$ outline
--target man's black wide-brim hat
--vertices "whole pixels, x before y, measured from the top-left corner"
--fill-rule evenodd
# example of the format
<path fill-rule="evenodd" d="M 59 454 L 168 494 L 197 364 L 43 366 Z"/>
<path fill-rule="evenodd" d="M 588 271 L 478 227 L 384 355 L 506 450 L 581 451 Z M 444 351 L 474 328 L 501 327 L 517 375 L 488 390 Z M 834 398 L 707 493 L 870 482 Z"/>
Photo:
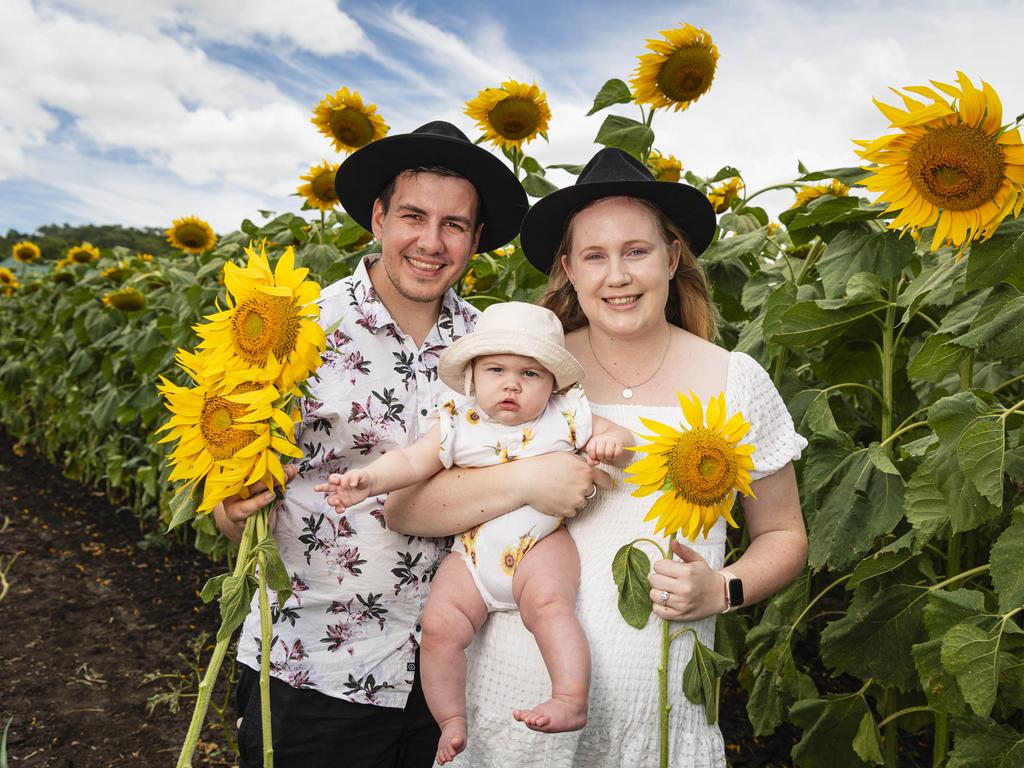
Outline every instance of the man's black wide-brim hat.
<path fill-rule="evenodd" d="M 574 185 L 553 192 L 537 202 L 530 210 L 522 223 L 521 242 L 526 258 L 540 271 L 547 273 L 554 260 L 568 221 L 572 214 L 588 203 L 605 197 L 622 196 L 644 199 L 658 206 L 685 235 L 690 250 L 698 256 L 712 243 L 716 225 L 715 211 L 706 196 L 694 187 L 682 183 L 657 181 L 647 167 L 621 149 L 605 148 L 598 152 L 582 170 Z"/>
<path fill-rule="evenodd" d="M 503 246 L 516 236 L 528 207 L 527 195 L 513 172 L 496 156 L 469 141 L 465 134 L 450 122 L 434 121 L 417 128 L 410 133 L 389 136 L 362 147 L 344 161 L 335 175 L 335 187 L 340 203 L 351 217 L 367 230 L 372 230 L 372 213 L 374 203 L 385 186 L 403 171 L 412 168 L 438 166 L 449 169 L 464 177 L 474 185 L 481 199 L 483 228 L 477 251 L 483 252 Z"/>

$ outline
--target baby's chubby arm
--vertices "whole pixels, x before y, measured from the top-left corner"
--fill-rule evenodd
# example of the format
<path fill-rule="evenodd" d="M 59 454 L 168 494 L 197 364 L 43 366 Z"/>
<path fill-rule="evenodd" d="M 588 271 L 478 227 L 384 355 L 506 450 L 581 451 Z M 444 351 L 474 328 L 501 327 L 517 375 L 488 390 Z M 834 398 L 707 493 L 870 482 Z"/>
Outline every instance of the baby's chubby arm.
<path fill-rule="evenodd" d="M 596 464 L 601 462 L 621 467 L 627 465 L 630 460 L 629 452 L 625 451 L 625 446 L 632 446 L 635 442 L 633 434 L 628 430 L 621 426 L 600 416 L 594 415 L 592 421 L 592 434 L 585 447 L 588 460 Z"/>
<path fill-rule="evenodd" d="M 328 482 L 314 486 L 314 490 L 331 494 L 327 499 L 327 503 L 339 511 L 363 501 L 369 496 L 383 494 L 421 482 L 444 468 L 439 456 L 440 444 L 440 427 L 436 424 L 428 433 L 411 445 L 403 449 L 390 451 L 363 468 L 354 469 L 344 474 L 330 474 Z"/>

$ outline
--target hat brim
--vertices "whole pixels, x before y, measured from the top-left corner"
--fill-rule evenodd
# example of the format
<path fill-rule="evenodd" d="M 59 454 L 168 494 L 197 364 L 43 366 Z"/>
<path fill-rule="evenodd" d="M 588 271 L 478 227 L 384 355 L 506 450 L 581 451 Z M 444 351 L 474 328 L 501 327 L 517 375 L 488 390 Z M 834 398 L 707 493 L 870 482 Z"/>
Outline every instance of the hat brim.
<path fill-rule="evenodd" d="M 574 212 L 587 203 L 606 197 L 623 196 L 644 199 L 658 206 L 673 223 L 683 232 L 690 250 L 696 255 L 703 253 L 712 242 L 716 226 L 716 216 L 713 207 L 705 195 L 695 188 L 680 182 L 638 181 L 608 181 L 579 184 L 556 191 L 537 202 L 529 211 L 522 223 L 521 244 L 525 255 L 532 265 L 546 274 L 550 269 L 563 236 L 567 222 Z"/>
<path fill-rule="evenodd" d="M 381 139 L 365 146 L 347 158 L 341 165 L 335 177 L 335 187 L 341 206 L 359 224 L 372 232 L 372 207 L 384 187 L 403 171 L 417 167 L 441 166 L 460 174 L 474 185 L 481 199 L 483 228 L 478 248 L 480 252 L 492 250 L 508 243 L 517 235 L 523 218 L 528 208 L 528 198 L 517 178 L 503 162 L 486 150 L 467 141 L 434 134 L 399 134 Z"/>
<path fill-rule="evenodd" d="M 463 392 L 466 379 L 466 369 L 475 358 L 486 355 L 513 354 L 533 358 L 546 368 L 555 377 L 555 390 L 562 390 L 582 380 L 584 376 L 584 368 L 564 347 L 551 341 L 530 335 L 523 329 L 508 328 L 498 331 L 477 331 L 462 337 L 444 350 L 439 358 L 437 366 L 438 376 L 445 385 L 458 392 Z"/>

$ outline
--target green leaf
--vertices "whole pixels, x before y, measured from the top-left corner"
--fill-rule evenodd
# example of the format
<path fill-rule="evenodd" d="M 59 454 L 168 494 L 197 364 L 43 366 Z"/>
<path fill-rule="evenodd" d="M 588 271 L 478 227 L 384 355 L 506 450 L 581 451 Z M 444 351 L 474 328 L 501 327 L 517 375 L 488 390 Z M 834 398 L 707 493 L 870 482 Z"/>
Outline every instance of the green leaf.
<path fill-rule="evenodd" d="M 844 295 L 847 284 L 854 275 L 861 272 L 874 274 L 884 279 L 895 277 L 914 257 L 914 242 L 909 238 L 900 238 L 896 233 L 889 231 L 864 234 L 856 231 L 844 230 L 838 233 L 827 246 L 817 266 L 827 298 L 835 298 Z"/>
<path fill-rule="evenodd" d="M 654 143 L 654 133 L 649 126 L 632 119 L 613 115 L 609 115 L 604 121 L 594 141 L 602 146 L 619 148 L 638 158 Z"/>
<path fill-rule="evenodd" d="M 581 173 L 585 166 L 584 164 L 553 164 L 545 166 L 548 170 L 553 168 L 565 170 L 571 174 L 577 176 Z"/>
<path fill-rule="evenodd" d="M 957 444 L 957 457 L 962 471 L 982 495 L 994 505 L 1002 505 L 1005 440 L 1005 423 L 999 416 L 976 418 L 962 434 Z"/>
<path fill-rule="evenodd" d="M 941 651 L 941 662 L 956 678 L 963 696 L 975 713 L 981 716 L 989 716 L 995 703 L 1000 671 L 1000 653 L 998 645 L 1002 635 L 1000 624 L 987 631 L 968 623 L 961 623 L 951 628 L 942 640 Z"/>
<path fill-rule="evenodd" d="M 220 607 L 221 625 L 217 634 L 218 641 L 228 638 L 242 623 L 250 611 L 251 602 L 254 591 L 251 577 L 245 574 L 237 576 L 229 574 L 223 581 L 221 587 Z"/>
<path fill-rule="evenodd" d="M 829 404 L 829 397 L 831 393 L 822 389 L 808 389 L 800 392 L 789 400 L 789 408 L 798 432 L 805 435 L 808 431 L 814 434 L 829 434 L 839 431 Z"/>
<path fill-rule="evenodd" d="M 822 196 L 810 202 L 807 206 L 782 212 L 778 217 L 791 233 L 810 228 L 815 228 L 830 224 L 873 220 L 886 210 L 886 204 L 878 205 L 868 204 L 865 200 L 855 197 L 842 197 Z"/>
<path fill-rule="evenodd" d="M 1024 296 L 1018 295 L 1007 299 L 1007 292 L 998 292 L 993 294 L 986 306 L 967 332 L 956 338 L 955 342 L 962 346 L 976 349 L 986 344 L 995 344 L 1001 349 L 1008 349 L 1010 354 L 1021 355 L 1021 346 L 1024 342 Z"/>
<path fill-rule="evenodd" d="M 623 81 L 616 78 L 606 81 L 596 96 L 592 107 L 587 114 L 588 117 L 601 110 L 613 105 L 632 101 L 632 94 L 628 85 Z"/>
<path fill-rule="evenodd" d="M 858 167 L 841 167 L 831 169 L 807 173 L 796 179 L 796 181 L 803 182 L 810 182 L 814 181 L 835 179 L 847 185 L 852 186 L 869 177 L 871 172 Z"/>
<path fill-rule="evenodd" d="M 522 185 L 527 194 L 535 198 L 542 198 L 551 193 L 558 190 L 558 187 L 541 175 L 534 173 L 527 173 L 525 177 L 522 181 Z"/>
<path fill-rule="evenodd" d="M 902 551 L 878 552 L 860 562 L 854 570 L 853 574 L 846 585 L 846 590 L 852 590 L 861 584 L 865 582 L 896 570 L 917 556 L 912 550 L 906 549 Z"/>
<path fill-rule="evenodd" d="M 619 593 L 618 608 L 625 621 L 631 626 L 641 630 L 646 624 L 652 609 L 648 576 L 650 569 L 650 560 L 645 552 L 632 544 L 628 544 L 618 550 L 612 562 L 612 574 Z"/>
<path fill-rule="evenodd" d="M 843 334 L 850 325 L 857 321 L 871 316 L 885 307 L 887 303 L 877 300 L 865 300 L 846 303 L 841 300 L 800 301 L 783 312 L 780 330 L 769 339 L 786 347 L 803 348 L 810 347 Z"/>
<path fill-rule="evenodd" d="M 704 180 L 704 184 L 713 184 L 723 180 L 735 178 L 741 175 L 738 169 L 732 166 L 727 165 L 718 170 L 713 176 Z"/>
<path fill-rule="evenodd" d="M 967 286 L 968 290 L 995 286 L 1011 275 L 1021 275 L 1024 271 L 1024 219 L 1015 219 L 1004 223 L 990 240 L 971 244 L 967 267 Z"/>
<path fill-rule="evenodd" d="M 167 533 L 183 523 L 188 521 L 196 516 L 196 505 L 191 494 L 192 489 L 188 486 L 181 486 L 172 498 L 170 502 L 171 520 L 167 527 Z"/>
<path fill-rule="evenodd" d="M 953 626 L 984 615 L 984 595 L 977 590 L 962 588 L 955 590 L 934 590 L 930 592 L 924 611 L 924 622 L 930 638 L 940 641 Z"/>
<path fill-rule="evenodd" d="M 938 711 L 962 715 L 968 713 L 969 709 L 961 694 L 955 678 L 943 665 L 941 659 L 942 639 L 934 639 L 912 646 L 912 653 L 919 681 L 924 691 L 929 705 Z"/>
<path fill-rule="evenodd" d="M 869 711 L 863 716 L 852 744 L 854 750 L 861 759 L 865 762 L 876 765 L 885 764 L 881 748 L 881 737 L 877 723 Z"/>
<path fill-rule="evenodd" d="M 911 691 L 916 685 L 917 677 L 911 654 L 911 646 L 926 639 L 922 616 L 922 612 L 928 591 L 920 587 L 904 584 L 893 584 L 876 594 L 867 587 L 858 588 L 846 614 L 826 627 L 821 636 L 820 652 L 822 660 L 837 672 L 851 674 L 863 679 L 872 678 L 880 684 L 896 687 L 903 691 Z"/>
<path fill-rule="evenodd" d="M 220 574 L 210 578 L 203 587 L 200 593 L 200 597 L 204 603 L 209 603 L 215 598 L 220 596 L 224 582 L 231 574 Z"/>
<path fill-rule="evenodd" d="M 1007 725 L 996 723 L 990 720 L 973 720 L 957 722 L 955 732 L 955 747 L 950 753 L 946 768 L 1024 768 L 1024 736 Z"/>
<path fill-rule="evenodd" d="M 720 239 L 713 243 L 701 257 L 702 264 L 713 262 L 721 262 L 759 254 L 767 241 L 767 227 L 762 227 L 753 232 Z"/>
<path fill-rule="evenodd" d="M 872 716 L 865 700 L 860 694 L 854 694 L 799 701 L 790 709 L 790 717 L 804 732 L 800 741 L 791 751 L 795 765 L 801 768 L 863 768 L 863 761 L 854 749 L 853 744 L 860 729 L 863 717 Z"/>
<path fill-rule="evenodd" d="M 276 540 L 269 535 L 254 547 L 251 556 L 256 557 L 262 557 L 261 565 L 266 579 L 267 586 L 277 592 L 278 605 L 282 607 L 292 594 L 292 586 L 291 579 L 280 555 Z"/>
<path fill-rule="evenodd" d="M 694 632 L 694 647 L 690 660 L 684 669 L 682 684 L 684 694 L 691 703 L 704 706 L 707 723 L 713 725 L 717 722 L 719 703 L 719 681 L 726 671 L 735 666 L 735 661 L 702 645 Z"/>
<path fill-rule="evenodd" d="M 1024 604 L 1024 529 L 1024 518 L 1018 513 L 1011 525 L 1004 530 L 991 548 L 990 558 L 992 583 L 999 598 L 999 611 L 1006 612 Z"/>
<path fill-rule="evenodd" d="M 933 382 L 939 382 L 947 375 L 956 370 L 970 350 L 951 342 L 955 338 L 952 334 L 940 333 L 932 333 L 911 360 L 908 366 L 907 373 L 911 379 L 922 379 Z"/>

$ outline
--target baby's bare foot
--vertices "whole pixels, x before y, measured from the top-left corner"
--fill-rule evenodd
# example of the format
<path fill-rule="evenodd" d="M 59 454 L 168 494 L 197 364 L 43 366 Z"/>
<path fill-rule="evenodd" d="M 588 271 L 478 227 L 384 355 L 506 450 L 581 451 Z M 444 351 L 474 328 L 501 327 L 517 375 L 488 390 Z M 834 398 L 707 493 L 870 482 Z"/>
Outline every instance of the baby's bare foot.
<path fill-rule="evenodd" d="M 585 698 L 581 698 L 556 694 L 551 699 L 529 710 L 513 710 L 513 717 L 533 730 L 549 733 L 573 731 L 583 728 L 587 722 L 587 703 Z"/>
<path fill-rule="evenodd" d="M 436 762 L 441 765 L 448 763 L 466 748 L 467 740 L 467 720 L 463 717 L 454 717 L 440 723 L 442 730 L 436 755 Z"/>

